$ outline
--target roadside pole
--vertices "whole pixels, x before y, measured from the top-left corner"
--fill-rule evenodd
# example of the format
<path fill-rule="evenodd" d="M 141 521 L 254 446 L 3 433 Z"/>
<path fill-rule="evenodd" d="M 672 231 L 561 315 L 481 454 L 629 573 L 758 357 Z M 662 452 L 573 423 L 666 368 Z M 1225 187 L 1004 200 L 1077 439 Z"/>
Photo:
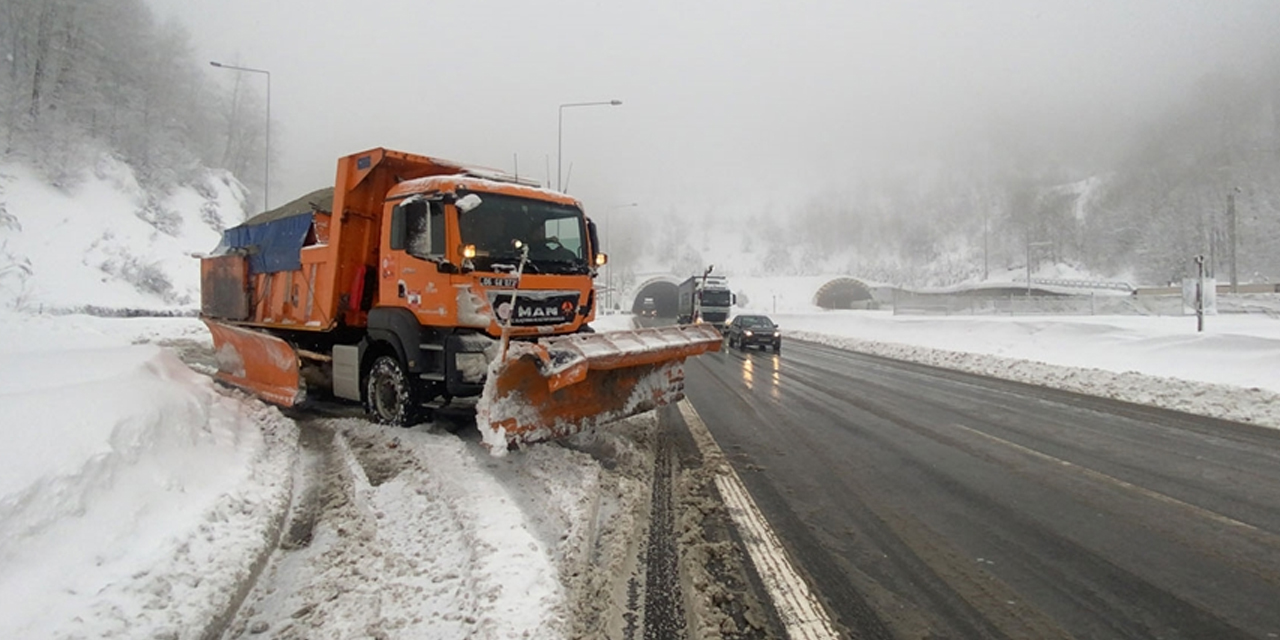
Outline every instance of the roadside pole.
<path fill-rule="evenodd" d="M 1197 332 L 1203 332 L 1204 328 L 1204 318 L 1205 280 L 1205 255 L 1196 255 L 1195 260 L 1197 267 L 1197 277 L 1195 297 L 1195 305 L 1197 320 Z"/>

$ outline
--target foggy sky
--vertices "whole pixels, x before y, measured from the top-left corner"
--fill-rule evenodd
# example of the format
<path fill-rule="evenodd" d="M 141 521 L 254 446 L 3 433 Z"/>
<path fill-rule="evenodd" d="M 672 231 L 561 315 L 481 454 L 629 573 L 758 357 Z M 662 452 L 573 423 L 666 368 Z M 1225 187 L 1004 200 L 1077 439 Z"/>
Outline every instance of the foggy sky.
<path fill-rule="evenodd" d="M 662 0 L 652 2 L 342 0 L 148 0 L 162 19 L 176 19 L 188 27 L 200 58 L 267 69 L 272 72 L 273 205 L 332 182 L 336 157 L 379 145 L 511 170 L 518 155 L 520 174 L 555 183 L 558 107 L 560 103 L 620 99 L 623 106 L 565 109 L 563 169 L 573 168 L 569 189 L 597 214 L 620 203 L 639 202 L 628 216 L 679 208 L 684 214 L 719 213 L 841 185 L 869 171 L 913 164 L 1017 131 L 1028 136 L 1023 144 L 1069 154 L 1102 150 L 1157 114 L 1207 70 L 1246 70 L 1280 39 L 1280 3 L 1269 0 L 1166 0 L 793 2 Z M 230 84 L 229 71 L 209 69 L 212 80 Z M 260 75 L 244 78 L 262 89 Z"/>

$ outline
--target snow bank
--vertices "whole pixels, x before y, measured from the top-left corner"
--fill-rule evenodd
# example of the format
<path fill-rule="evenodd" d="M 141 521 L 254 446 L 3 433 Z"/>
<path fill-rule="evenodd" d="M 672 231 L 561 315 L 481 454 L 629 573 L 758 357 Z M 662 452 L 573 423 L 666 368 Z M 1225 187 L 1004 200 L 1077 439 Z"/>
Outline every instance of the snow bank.
<path fill-rule="evenodd" d="M 836 311 L 818 314 L 779 314 L 773 318 L 785 332 L 800 338 L 798 332 L 988 355 L 1073 367 L 1093 368 L 1120 373 L 1131 372 L 1248 388 L 1259 387 L 1280 393 L 1280 376 L 1275 375 L 1274 363 L 1280 362 L 1280 321 L 1266 316 L 1227 315 L 1209 318 L 1204 332 L 1197 332 L 1195 317 L 1092 316 L 1088 317 L 919 317 L 893 316 L 890 312 Z"/>
<path fill-rule="evenodd" d="M 1207 332 L 1196 333 L 1194 318 L 1108 317 L 1073 318 L 904 318 L 876 312 L 831 312 L 823 315 L 777 315 L 785 336 L 877 355 L 1207 416 L 1280 428 L 1280 379 L 1275 374 L 1275 363 L 1280 360 L 1280 321 L 1261 316 L 1227 316 L 1214 318 Z"/>
<path fill-rule="evenodd" d="M 0 321 L 30 341 L 9 343 L 0 352 L 0 415 L 4 416 L 6 446 L 0 449 L 0 602 L 0 637 L 187 637 L 212 622 L 239 598 L 244 581 L 272 545 L 290 494 L 289 473 L 295 453 L 296 427 L 273 410 L 226 395 L 206 377 L 194 373 L 169 352 L 152 345 L 131 346 L 118 337 L 91 331 L 93 323 L 74 317 L 44 320 L 44 332 L 32 323 L 5 316 Z"/>

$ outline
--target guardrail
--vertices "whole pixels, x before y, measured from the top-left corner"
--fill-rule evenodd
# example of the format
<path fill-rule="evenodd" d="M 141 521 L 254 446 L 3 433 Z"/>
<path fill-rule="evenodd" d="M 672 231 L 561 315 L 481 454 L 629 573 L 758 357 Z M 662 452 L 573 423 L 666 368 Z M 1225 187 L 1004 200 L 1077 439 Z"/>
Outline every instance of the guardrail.
<path fill-rule="evenodd" d="M 1074 288 L 1105 290 L 1115 290 L 1129 292 L 1136 290 L 1132 285 L 1126 282 L 1086 280 L 1040 278 L 1032 278 L 1030 283 L 1037 284 Z"/>

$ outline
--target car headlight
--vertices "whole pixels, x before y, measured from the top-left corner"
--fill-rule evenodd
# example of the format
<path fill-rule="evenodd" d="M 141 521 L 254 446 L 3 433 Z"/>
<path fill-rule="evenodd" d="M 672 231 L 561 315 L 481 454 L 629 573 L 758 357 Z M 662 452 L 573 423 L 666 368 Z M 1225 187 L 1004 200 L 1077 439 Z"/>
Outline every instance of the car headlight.
<path fill-rule="evenodd" d="M 749 337 L 753 335 L 753 332 L 750 330 L 745 330 L 744 333 L 745 336 Z"/>
<path fill-rule="evenodd" d="M 774 337 L 780 337 L 780 331 L 774 331 L 773 334 Z"/>

